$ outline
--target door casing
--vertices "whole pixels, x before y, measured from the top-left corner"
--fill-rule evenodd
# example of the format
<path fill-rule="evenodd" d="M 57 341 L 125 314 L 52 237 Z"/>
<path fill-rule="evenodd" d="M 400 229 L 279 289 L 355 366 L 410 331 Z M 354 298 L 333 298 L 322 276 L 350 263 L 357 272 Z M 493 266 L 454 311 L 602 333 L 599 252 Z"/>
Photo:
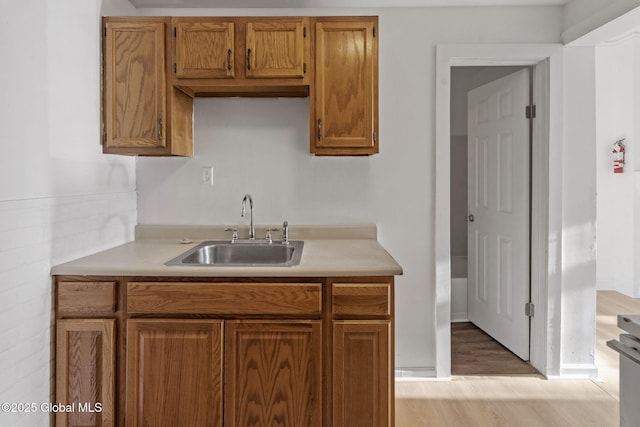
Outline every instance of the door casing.
<path fill-rule="evenodd" d="M 552 267 L 559 265 L 561 241 L 557 238 L 561 229 L 561 191 L 556 191 L 554 185 L 561 183 L 562 97 L 562 44 L 522 44 L 468 45 L 437 45 L 436 50 L 436 142 L 435 170 L 436 174 L 435 251 L 435 283 L 436 377 L 448 378 L 451 374 L 450 303 L 451 278 L 450 271 L 450 101 L 451 84 L 450 79 L 452 66 L 533 66 L 533 103 L 537 105 L 537 116 L 533 124 L 531 219 L 531 299 L 535 306 L 535 314 L 531 321 L 531 364 L 545 376 L 555 366 L 559 366 L 560 354 L 560 285 L 560 272 Z"/>

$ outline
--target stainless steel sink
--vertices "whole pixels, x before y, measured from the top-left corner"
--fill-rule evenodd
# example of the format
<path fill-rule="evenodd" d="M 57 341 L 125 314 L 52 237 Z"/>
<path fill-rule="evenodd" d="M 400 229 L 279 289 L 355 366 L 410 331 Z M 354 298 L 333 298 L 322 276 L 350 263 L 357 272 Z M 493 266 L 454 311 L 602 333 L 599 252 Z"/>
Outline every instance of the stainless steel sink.
<path fill-rule="evenodd" d="M 291 241 L 286 245 L 279 241 L 274 241 L 270 243 L 266 241 L 236 241 L 232 243 L 226 240 L 224 241 L 205 241 L 166 263 L 167 266 L 284 266 L 292 266 L 299 265 L 304 243 L 303 241 Z"/>

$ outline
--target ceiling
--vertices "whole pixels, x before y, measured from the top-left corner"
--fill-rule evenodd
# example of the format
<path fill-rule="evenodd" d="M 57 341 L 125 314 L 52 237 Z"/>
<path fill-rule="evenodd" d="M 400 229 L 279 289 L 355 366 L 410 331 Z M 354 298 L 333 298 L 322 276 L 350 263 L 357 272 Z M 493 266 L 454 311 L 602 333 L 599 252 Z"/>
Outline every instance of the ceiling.
<path fill-rule="evenodd" d="M 325 8 L 332 7 L 349 8 L 353 7 L 357 8 L 396 7 L 461 7 L 484 6 L 542 6 L 565 5 L 572 0 L 128 0 L 135 6 L 139 8 L 171 7 L 186 8 Z"/>

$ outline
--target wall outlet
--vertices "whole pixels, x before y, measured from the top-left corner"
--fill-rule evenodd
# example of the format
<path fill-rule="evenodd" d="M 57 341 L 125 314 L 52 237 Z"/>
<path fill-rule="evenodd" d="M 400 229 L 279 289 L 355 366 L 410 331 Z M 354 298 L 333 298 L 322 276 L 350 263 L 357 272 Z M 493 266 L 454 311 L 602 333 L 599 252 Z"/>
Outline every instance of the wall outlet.
<path fill-rule="evenodd" d="M 200 182 L 203 184 L 207 184 L 213 186 L 214 184 L 214 168 L 212 167 L 207 166 L 201 168 L 201 173 Z"/>

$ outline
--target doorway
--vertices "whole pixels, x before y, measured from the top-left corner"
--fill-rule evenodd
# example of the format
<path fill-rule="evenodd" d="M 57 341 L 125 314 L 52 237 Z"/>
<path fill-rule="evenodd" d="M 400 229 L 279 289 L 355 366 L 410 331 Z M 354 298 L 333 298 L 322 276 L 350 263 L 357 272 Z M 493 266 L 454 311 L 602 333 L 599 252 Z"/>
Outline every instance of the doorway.
<path fill-rule="evenodd" d="M 560 349 L 559 345 L 561 329 L 558 321 L 560 313 L 559 296 L 555 285 L 560 281 L 557 271 L 549 267 L 559 263 L 559 242 L 556 238 L 561 222 L 561 211 L 558 207 L 558 195 L 552 189 L 562 180 L 561 170 L 558 166 L 562 136 L 561 122 L 556 119 L 562 111 L 562 60 L 563 48 L 561 44 L 445 44 L 436 46 L 436 80 L 435 149 L 436 201 L 435 220 L 435 285 L 436 354 L 435 367 L 437 378 L 448 378 L 451 374 L 451 308 L 450 191 L 451 178 L 450 169 L 450 84 L 451 66 L 532 66 L 534 85 L 533 101 L 537 106 L 537 114 L 533 124 L 531 210 L 531 300 L 535 305 L 535 314 L 531 320 L 530 349 L 530 363 L 543 375 L 553 371 L 560 361 Z"/>
<path fill-rule="evenodd" d="M 530 233 L 530 121 L 525 115 L 525 107 L 531 105 L 532 81 L 532 68 L 522 66 L 472 66 L 451 68 L 451 132 L 451 206 L 451 286 L 452 372 L 472 373 L 471 366 L 477 366 L 478 373 L 509 374 L 529 371 L 531 366 L 518 366 L 529 359 L 529 319 L 524 312 L 524 306 L 530 299 L 529 249 Z M 476 352 L 473 356 L 461 356 L 470 351 Z"/>

